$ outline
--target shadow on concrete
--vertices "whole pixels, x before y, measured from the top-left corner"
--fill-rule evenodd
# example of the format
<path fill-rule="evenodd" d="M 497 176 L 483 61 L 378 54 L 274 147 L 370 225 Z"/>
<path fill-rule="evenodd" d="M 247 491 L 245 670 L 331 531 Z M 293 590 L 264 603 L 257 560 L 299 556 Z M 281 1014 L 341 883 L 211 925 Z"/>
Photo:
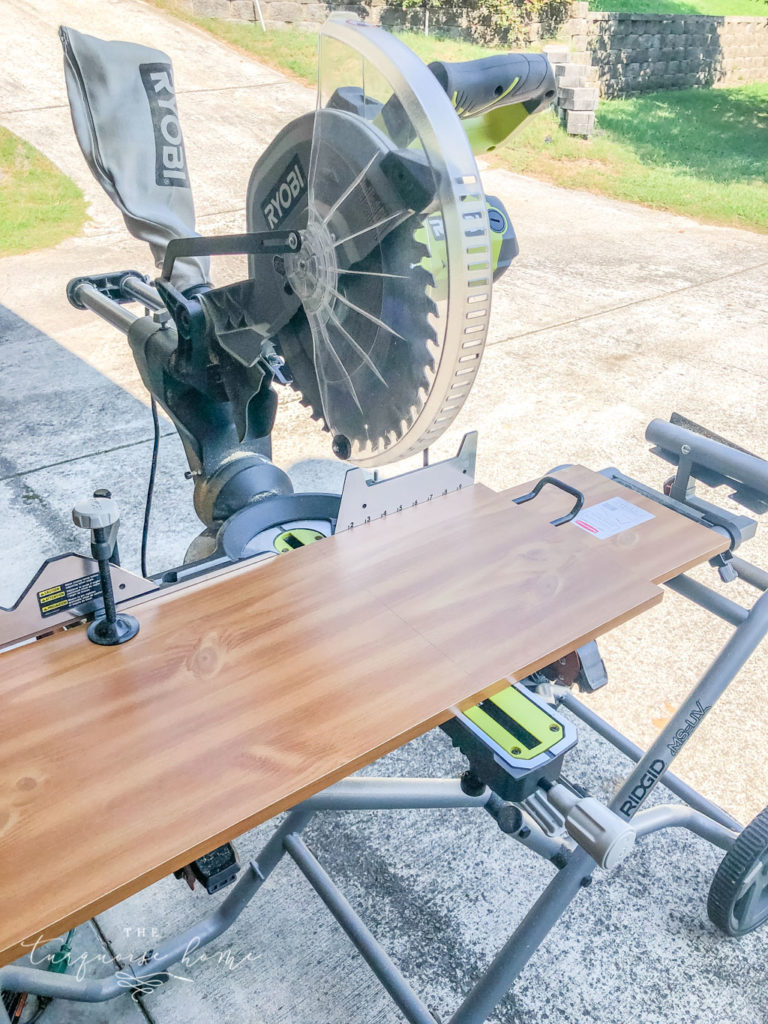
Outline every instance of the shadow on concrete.
<path fill-rule="evenodd" d="M 6 307 L 0 304 L 0 364 L 2 368 L 2 386 L 0 390 L 0 420 L 3 424 L 0 454 L 0 480 L 12 474 L 79 457 L 86 453 L 111 447 L 151 434 L 151 420 L 146 406 L 66 348 Z"/>
<path fill-rule="evenodd" d="M 121 511 L 120 547 L 123 564 L 132 571 L 139 568 L 138 556 L 152 442 L 152 419 L 147 406 L 14 312 L 0 304 L 0 596 L 0 605 L 11 605 L 44 559 L 71 550 L 86 552 L 87 536 L 71 520 L 71 506 L 100 486 L 111 490 Z M 160 461 L 150 539 L 150 571 L 181 562 L 186 546 L 201 528 L 192 506 L 191 487 L 183 475 L 187 465 L 178 436 L 168 422 L 163 422 Z M 115 344 L 127 343 L 115 337 Z"/>

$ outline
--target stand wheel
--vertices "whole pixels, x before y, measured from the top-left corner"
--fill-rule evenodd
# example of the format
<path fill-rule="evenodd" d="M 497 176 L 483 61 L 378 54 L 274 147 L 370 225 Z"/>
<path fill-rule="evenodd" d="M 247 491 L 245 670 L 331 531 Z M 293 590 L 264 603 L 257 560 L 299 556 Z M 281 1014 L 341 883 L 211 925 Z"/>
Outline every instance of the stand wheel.
<path fill-rule="evenodd" d="M 768 921 L 768 806 L 742 831 L 723 859 L 715 875 L 709 893 L 707 910 L 711 921 L 730 936 L 743 936 Z"/>

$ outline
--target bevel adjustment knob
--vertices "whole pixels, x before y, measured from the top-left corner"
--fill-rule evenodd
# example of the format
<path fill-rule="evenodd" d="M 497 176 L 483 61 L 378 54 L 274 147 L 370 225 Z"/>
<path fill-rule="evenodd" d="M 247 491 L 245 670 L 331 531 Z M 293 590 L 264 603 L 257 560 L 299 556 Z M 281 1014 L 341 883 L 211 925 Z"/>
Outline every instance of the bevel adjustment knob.
<path fill-rule="evenodd" d="M 114 500 L 104 497 L 89 497 L 78 502 L 72 509 L 72 517 L 75 524 L 79 527 L 91 530 L 102 528 L 108 528 L 118 522 L 119 518 L 118 508 Z"/>

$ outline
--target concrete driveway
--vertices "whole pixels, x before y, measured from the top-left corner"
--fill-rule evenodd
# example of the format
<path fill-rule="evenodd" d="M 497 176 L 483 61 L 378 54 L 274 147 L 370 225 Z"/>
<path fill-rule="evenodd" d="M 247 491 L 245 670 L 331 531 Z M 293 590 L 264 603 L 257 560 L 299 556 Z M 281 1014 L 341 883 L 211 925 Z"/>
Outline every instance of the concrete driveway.
<path fill-rule="evenodd" d="M 759 454 L 768 452 L 765 414 L 768 335 L 768 237 L 659 213 L 485 168 L 485 189 L 503 199 L 514 221 L 523 251 L 496 291 L 490 345 L 468 406 L 434 454 L 451 454 L 465 429 L 480 429 L 479 479 L 494 487 L 508 486 L 568 460 L 599 468 L 611 464 L 656 486 L 668 475 L 642 438 L 648 420 L 677 410 Z M 100 36 L 146 42 L 172 54 L 200 231 L 242 230 L 245 188 L 253 162 L 287 120 L 313 107 L 314 93 L 136 0 L 0 0 L 0 122 L 37 146 L 85 189 L 92 218 L 81 235 L 45 252 L 0 260 L 0 343 L 5 385 L 0 396 L 1 605 L 12 602 L 42 558 L 84 544 L 68 520 L 72 502 L 98 485 L 111 487 L 123 510 L 122 553 L 135 569 L 151 428 L 143 389 L 123 337 L 67 304 L 63 286 L 76 274 L 132 267 L 151 270 L 144 246 L 127 237 L 121 219 L 86 171 L 69 122 L 56 28 L 60 22 Z M 495 1021 L 606 1022 L 730 1021 L 751 1024 L 768 1020 L 765 934 L 736 943 L 717 934 L 705 916 L 706 892 L 719 857 L 700 840 L 664 835 L 645 843 L 639 855 L 585 893 L 539 951 Z M 337 817 L 316 827 L 311 841 L 420 991 L 446 1016 L 549 876 L 484 823 L 445 814 Z M 390 1022 L 399 1019 L 335 928 L 286 868 L 222 946 L 254 955 L 235 972 L 208 961 L 135 1006 L 50 1007 L 46 1020 L 187 1022 Z M 647 744 L 719 648 L 728 631 L 669 594 L 661 606 L 601 642 L 612 682 L 590 704 L 638 742 Z M 768 802 L 764 654 L 757 654 L 678 760 L 680 774 L 745 822 Z M 161 935 L 207 911 L 207 898 L 193 899 L 171 878 L 100 917 L 97 932 L 81 927 L 76 940 L 92 956 L 144 947 L 134 929 L 158 929 Z M 153 570 L 177 563 L 197 529 L 180 447 L 168 428 L 163 443 L 150 553 Z M 276 462 L 284 466 L 329 455 L 329 444 L 296 401 L 283 397 L 274 440 Z M 430 735 L 391 756 L 381 770 L 404 774 L 456 773 L 462 767 L 440 735 Z M 602 744 L 585 737 L 569 774 L 599 792 L 611 792 L 626 766 Z M 759 535 L 745 554 L 768 566 L 766 543 Z M 270 825 L 243 839 L 243 854 L 255 851 Z M 243 272 L 235 260 L 221 265 L 219 282 Z M 729 597 L 751 599 L 733 583 Z"/>

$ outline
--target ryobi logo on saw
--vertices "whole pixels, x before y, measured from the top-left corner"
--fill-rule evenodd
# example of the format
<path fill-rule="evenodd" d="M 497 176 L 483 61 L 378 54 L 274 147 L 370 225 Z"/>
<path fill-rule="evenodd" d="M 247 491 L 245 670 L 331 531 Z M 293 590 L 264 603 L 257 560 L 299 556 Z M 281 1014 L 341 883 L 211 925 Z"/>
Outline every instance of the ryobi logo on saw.
<path fill-rule="evenodd" d="M 269 199 L 262 204 L 262 211 L 270 229 L 276 229 L 307 193 L 306 177 L 304 170 L 298 157 L 293 157 L 288 165 L 279 177 L 275 185 L 268 189 Z"/>
<path fill-rule="evenodd" d="M 149 103 L 155 141 L 155 181 L 161 186 L 189 187 L 184 147 L 175 96 L 171 63 L 151 63 L 138 66 Z"/>

